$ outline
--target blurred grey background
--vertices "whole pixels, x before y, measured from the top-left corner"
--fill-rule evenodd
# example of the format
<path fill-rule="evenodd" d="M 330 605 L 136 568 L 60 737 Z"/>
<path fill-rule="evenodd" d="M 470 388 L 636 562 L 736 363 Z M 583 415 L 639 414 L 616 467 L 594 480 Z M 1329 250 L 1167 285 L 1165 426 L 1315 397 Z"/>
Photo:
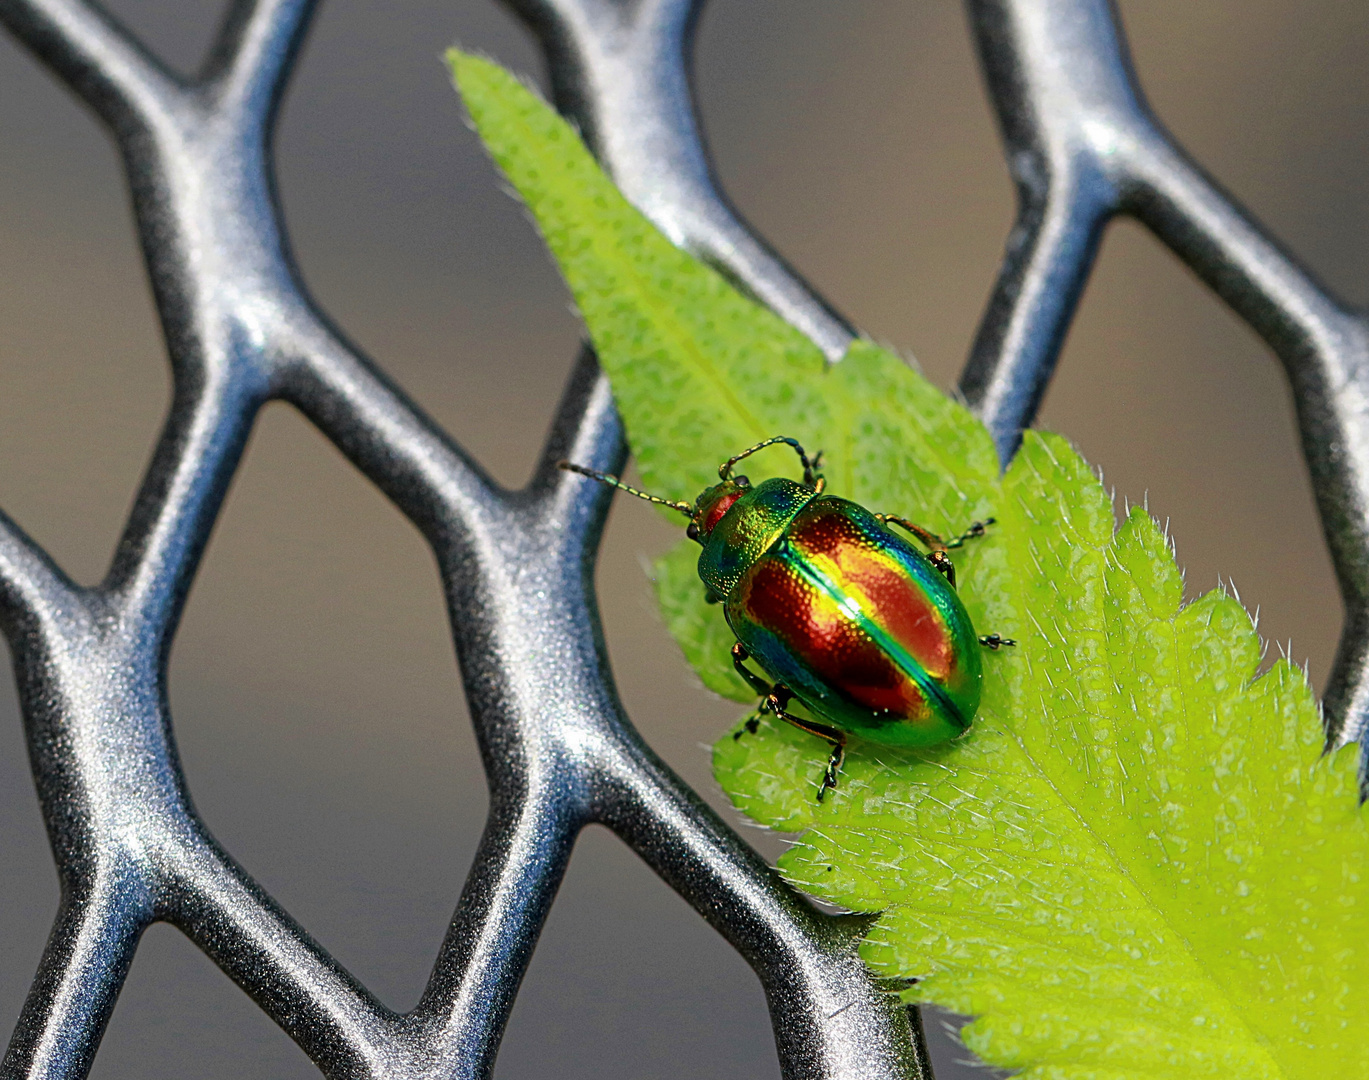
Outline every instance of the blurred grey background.
<path fill-rule="evenodd" d="M 433 563 L 415 531 L 293 412 L 275 405 L 262 416 L 192 596 L 172 661 L 171 688 L 180 748 L 196 802 L 217 837 L 346 965 L 396 1009 L 415 1004 L 453 907 L 482 822 L 485 793 L 464 711 Z M 332 0 L 323 7 L 287 101 L 277 142 L 282 199 L 306 280 L 330 313 L 507 485 L 524 482 L 575 351 L 579 330 L 541 246 L 468 132 L 438 56 L 455 41 L 540 76 L 540 63 L 520 27 L 490 0 Z M 995 272 L 1014 206 L 960 7 L 945 0 L 712 0 L 699 29 L 700 109 L 722 181 L 745 214 L 819 289 L 869 334 L 915 356 L 937 384 L 953 385 Z M 1342 617 L 1299 453 L 1283 377 L 1265 348 L 1144 232 L 1124 222 L 1111 230 L 1040 422 L 1071 437 L 1119 493 L 1169 521 L 1192 594 L 1233 579 L 1270 642 L 1288 642 L 1321 687 Z M 0 503 L 83 582 L 101 577 L 169 397 L 166 366 L 113 151 L 94 120 L 6 39 L 0 53 Z M 1369 6 L 1354 0 L 1127 0 L 1121 6 L 1142 79 L 1156 109 L 1193 154 L 1343 296 L 1361 303 L 1369 292 Z M 762 993 L 744 963 L 610 835 L 584 835 L 511 1021 L 497 1077 L 777 1077 Z M 156 926 L 146 935 L 94 1071 L 100 1077 L 315 1076 L 306 1058 L 176 931 Z M 616 507 L 599 568 L 606 629 L 623 697 L 647 740 L 718 807 L 705 746 L 737 712 L 698 688 L 654 615 L 643 563 L 675 534 L 640 506 Z M 31 788 L 10 677 L 0 688 L 0 1019 L 16 1017 L 55 909 L 56 883 Z M 220 13 L 217 0 L 118 0 L 110 5 L 176 66 L 193 71 Z M 935 1049 L 943 1063 L 968 1055 L 944 1037 Z M 772 857 L 782 840 L 747 832 Z M 945 1063 L 942 1080 L 972 1073 Z"/>

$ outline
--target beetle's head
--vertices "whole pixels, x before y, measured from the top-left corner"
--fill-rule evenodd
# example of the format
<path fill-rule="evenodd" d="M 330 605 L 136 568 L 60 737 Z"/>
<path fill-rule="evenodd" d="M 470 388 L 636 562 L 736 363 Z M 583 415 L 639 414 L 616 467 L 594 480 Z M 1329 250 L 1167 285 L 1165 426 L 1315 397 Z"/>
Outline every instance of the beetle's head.
<path fill-rule="evenodd" d="M 685 534 L 690 538 L 697 541 L 702 545 L 706 543 L 713 530 L 737 500 L 752 488 L 747 476 L 737 476 L 725 480 L 701 493 L 695 502 L 694 513 Z"/>

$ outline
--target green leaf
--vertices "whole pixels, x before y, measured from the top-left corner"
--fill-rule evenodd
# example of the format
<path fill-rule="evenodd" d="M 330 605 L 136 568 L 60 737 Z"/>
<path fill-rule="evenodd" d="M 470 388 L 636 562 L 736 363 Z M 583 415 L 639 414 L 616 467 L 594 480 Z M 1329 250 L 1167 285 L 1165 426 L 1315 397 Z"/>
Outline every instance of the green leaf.
<path fill-rule="evenodd" d="M 1119 531 L 1102 485 L 1064 439 L 1032 433 L 1002 478 L 988 434 L 965 410 L 892 355 L 863 340 L 831 367 L 811 344 L 659 236 L 599 172 L 569 127 L 499 67 L 454 53 L 453 70 L 482 136 L 533 212 L 575 296 L 611 379 L 647 485 L 675 499 L 692 499 L 729 454 L 769 434 L 791 434 L 826 451 L 829 491 L 948 533 L 990 514 L 998 520 L 987 538 L 956 554 L 961 593 L 977 628 L 1017 638 L 1017 649 L 985 653 L 985 699 L 970 735 L 917 753 L 852 742 L 838 789 L 821 804 L 814 798 L 827 754 L 822 742 L 766 717 L 752 736 L 739 725 L 715 746 L 715 774 L 738 806 L 757 821 L 806 835 L 780 862 L 797 886 L 850 909 L 882 912 L 863 950 L 879 973 L 918 981 L 904 995 L 978 1017 L 962 1034 L 983 1060 L 1043 1079 L 1369 1076 L 1369 952 L 1356 947 L 1369 907 L 1369 837 L 1357 794 L 1354 748 L 1323 757 L 1319 711 L 1300 670 L 1283 661 L 1257 679 L 1260 642 L 1237 601 L 1215 592 L 1183 607 L 1181 578 L 1166 540 L 1146 513 L 1133 509 Z M 729 631 L 690 573 L 697 548 L 689 544 L 658 563 L 658 588 L 667 622 L 708 687 L 751 702 L 729 667 Z M 794 471 L 778 449 L 747 472 Z"/>

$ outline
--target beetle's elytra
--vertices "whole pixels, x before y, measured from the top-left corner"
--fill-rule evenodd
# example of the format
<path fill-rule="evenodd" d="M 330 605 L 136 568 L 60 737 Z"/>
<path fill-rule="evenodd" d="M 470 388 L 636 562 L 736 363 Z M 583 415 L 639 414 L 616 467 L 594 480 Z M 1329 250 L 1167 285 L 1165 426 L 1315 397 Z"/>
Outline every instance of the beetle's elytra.
<path fill-rule="evenodd" d="M 697 568 L 709 601 L 723 603 L 726 619 L 737 639 L 732 651 L 735 668 L 762 699 L 761 709 L 829 742 L 833 748 L 818 796 L 835 787 L 848 733 L 879 744 L 901 747 L 931 745 L 958 736 L 971 725 L 980 703 L 982 679 L 980 645 L 993 649 L 1016 643 L 997 634 L 977 636 L 958 594 L 949 550 L 981 535 L 992 521 L 978 522 L 950 542 L 902 518 L 873 513 L 854 502 L 825 494 L 817 458 L 810 459 L 796 440 L 780 435 L 748 448 L 719 467 L 720 483 L 702 492 L 692 505 L 653 496 L 623 484 L 618 478 L 566 462 L 560 466 L 688 515 L 687 535 L 703 545 Z M 730 475 L 736 462 L 776 443 L 793 447 L 803 464 L 803 483 L 775 477 L 752 487 L 747 477 Z M 928 548 L 924 553 L 888 527 L 892 523 L 908 531 Z M 751 659 L 770 677 L 768 682 L 745 665 Z M 795 700 L 816 720 L 788 711 Z"/>

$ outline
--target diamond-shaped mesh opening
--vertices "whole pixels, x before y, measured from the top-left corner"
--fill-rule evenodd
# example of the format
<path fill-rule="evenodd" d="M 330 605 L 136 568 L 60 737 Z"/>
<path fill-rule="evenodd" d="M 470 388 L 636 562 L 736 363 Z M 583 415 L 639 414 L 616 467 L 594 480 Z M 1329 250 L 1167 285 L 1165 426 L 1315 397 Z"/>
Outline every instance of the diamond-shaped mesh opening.
<path fill-rule="evenodd" d="M 386 358 L 385 368 L 446 430 L 462 432 L 462 444 L 502 483 L 515 488 L 526 482 L 581 334 L 563 286 L 521 207 L 490 179 L 488 158 L 466 122 L 439 53 L 451 43 L 492 52 L 529 71 L 540 67 L 535 49 L 512 15 L 490 1 L 453 4 L 428 0 L 391 11 L 369 5 L 328 4 L 320 12 L 285 102 L 276 143 L 283 212 L 304 279 L 333 318 L 370 354 Z"/>
<path fill-rule="evenodd" d="M 0 438 L 0 506 L 47 548 L 75 580 L 92 584 L 102 577 L 168 403 L 169 387 L 162 342 L 135 235 L 127 220 L 126 187 L 113 146 L 94 118 L 71 103 L 68 92 L 7 37 L 0 44 L 0 93 L 10 104 L 0 119 L 0 182 L 5 192 L 5 213 L 0 216 L 0 259 L 5 284 L 0 296 Z"/>
<path fill-rule="evenodd" d="M 605 1076 L 630 1076 L 644 1080 L 684 1080 L 701 1075 L 736 1080 L 778 1077 L 763 995 L 741 959 L 613 837 L 594 827 L 583 834 L 512 1015 L 496 1071 L 500 1080 L 528 1080 L 553 1074 L 566 1080 L 593 1080 Z"/>
<path fill-rule="evenodd" d="M 178 637 L 170 675 L 179 749 L 198 810 L 213 833 L 328 950 L 387 1004 L 407 1012 L 422 991 L 484 822 L 487 792 L 461 693 L 433 560 L 412 527 L 288 406 L 272 405 L 262 415 L 221 516 Z"/>
<path fill-rule="evenodd" d="M 314 1065 L 273 1023 L 197 949 L 172 927 L 154 924 L 145 935 L 90 1075 L 96 1080 L 114 1080 L 134 1076 L 149 1080 L 204 1080 L 224 1076 L 256 1076 L 282 1080 L 308 1080 L 319 1075 Z"/>

